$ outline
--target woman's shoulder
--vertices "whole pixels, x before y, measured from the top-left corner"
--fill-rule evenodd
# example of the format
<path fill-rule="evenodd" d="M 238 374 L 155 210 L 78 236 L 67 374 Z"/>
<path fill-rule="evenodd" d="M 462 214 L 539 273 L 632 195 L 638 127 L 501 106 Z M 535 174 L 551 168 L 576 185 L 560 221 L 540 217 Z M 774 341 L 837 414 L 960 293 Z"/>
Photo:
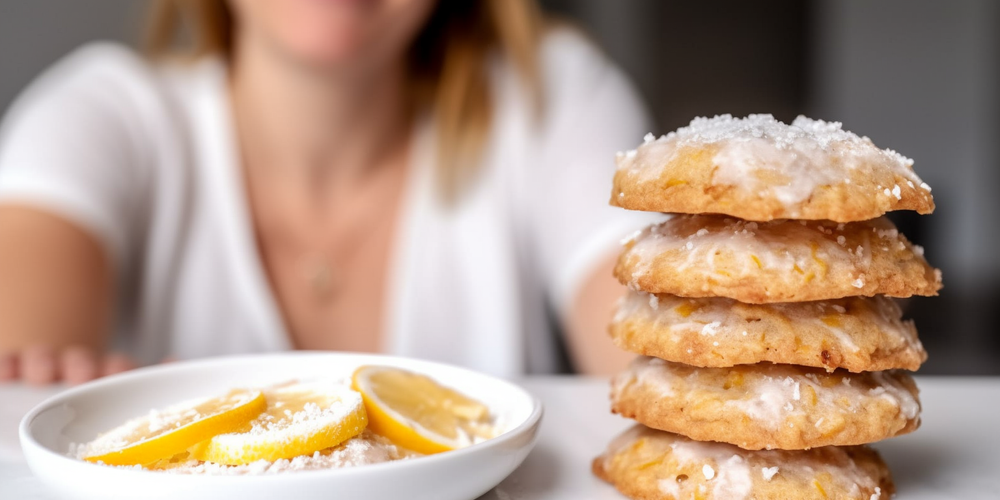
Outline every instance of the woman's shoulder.
<path fill-rule="evenodd" d="M 131 120 L 139 118 L 156 121 L 157 117 L 167 118 L 169 106 L 178 101 L 172 97 L 178 92 L 178 71 L 159 63 L 154 63 L 131 48 L 116 42 L 90 42 L 75 49 L 63 57 L 38 76 L 22 93 L 14 103 L 4 122 L 23 113 L 37 113 L 43 108 L 57 109 L 65 105 L 64 113 L 76 111 L 116 116 L 120 119 Z M 186 70 L 184 79 L 191 80 L 194 72 Z"/>
<path fill-rule="evenodd" d="M 91 42 L 75 49 L 63 57 L 37 77 L 31 85 L 27 88 L 23 97 L 27 98 L 41 93 L 62 92 L 74 92 L 97 93 L 121 96 L 122 91 L 133 91 L 150 87 L 155 79 L 155 73 L 151 65 L 131 49 L 121 44 L 110 42 Z"/>
<path fill-rule="evenodd" d="M 149 65 L 131 50 L 119 44 L 100 42 L 83 45 L 64 56 L 35 78 L 19 95 L 3 118 L 0 140 L 4 152 L 29 150 L 44 139 L 84 140 L 92 143 L 114 131 L 124 135 L 142 121 L 143 109 L 151 109 L 149 105 L 138 107 L 132 105 L 137 102 L 149 103 L 156 102 L 155 78 Z"/>
<path fill-rule="evenodd" d="M 149 63 L 131 48 L 121 43 L 108 41 L 93 41 L 82 45 L 71 51 L 53 66 L 53 71 L 73 71 L 82 74 L 138 74 L 146 72 L 150 69 Z"/>

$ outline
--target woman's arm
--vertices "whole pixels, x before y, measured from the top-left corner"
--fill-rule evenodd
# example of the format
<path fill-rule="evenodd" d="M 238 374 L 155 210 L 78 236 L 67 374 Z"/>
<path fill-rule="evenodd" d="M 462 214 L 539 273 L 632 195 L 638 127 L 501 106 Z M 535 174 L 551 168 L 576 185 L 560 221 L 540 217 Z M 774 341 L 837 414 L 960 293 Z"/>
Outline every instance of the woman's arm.
<path fill-rule="evenodd" d="M 110 329 L 114 291 L 113 270 L 106 253 L 94 237 L 64 219 L 37 209 L 7 204 L 0 206 L 0 283 L 0 381 L 21 378 L 30 383 L 43 384 L 61 380 L 77 383 L 130 367 L 128 361 L 119 356 L 102 356 Z"/>
<path fill-rule="evenodd" d="M 586 278 L 571 305 L 569 316 L 566 320 L 569 349 L 577 371 L 585 374 L 608 375 L 622 370 L 635 355 L 624 351 L 615 346 L 608 332 L 608 325 L 611 320 L 615 303 L 625 293 L 625 289 L 612 274 L 616 258 L 616 255 L 608 255 Z"/>
<path fill-rule="evenodd" d="M 150 145 L 157 136 L 156 121 L 149 118 L 162 111 L 148 64 L 125 48 L 107 44 L 91 44 L 74 51 L 37 78 L 13 103 L 0 125 L 0 381 L 21 378 L 37 384 L 61 380 L 77 382 L 131 366 L 120 356 L 105 356 L 102 350 L 108 343 L 112 324 L 115 276 L 131 251 L 131 245 L 146 196 L 147 160 L 153 152 Z"/>

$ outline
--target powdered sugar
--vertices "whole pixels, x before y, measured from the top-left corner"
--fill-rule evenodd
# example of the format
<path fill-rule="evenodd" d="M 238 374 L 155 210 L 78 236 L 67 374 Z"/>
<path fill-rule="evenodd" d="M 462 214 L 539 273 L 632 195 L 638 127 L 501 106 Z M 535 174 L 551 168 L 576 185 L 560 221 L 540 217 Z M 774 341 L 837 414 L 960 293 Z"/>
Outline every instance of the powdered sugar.
<path fill-rule="evenodd" d="M 240 466 L 229 466 L 193 460 L 187 460 L 172 464 L 163 465 L 157 469 L 171 474 L 214 475 L 269 475 L 293 472 L 347 468 L 386 462 L 408 458 L 416 455 L 410 452 L 404 452 L 386 439 L 367 431 L 360 436 L 351 439 L 336 447 L 289 459 L 282 459 L 272 462 L 263 460 Z"/>

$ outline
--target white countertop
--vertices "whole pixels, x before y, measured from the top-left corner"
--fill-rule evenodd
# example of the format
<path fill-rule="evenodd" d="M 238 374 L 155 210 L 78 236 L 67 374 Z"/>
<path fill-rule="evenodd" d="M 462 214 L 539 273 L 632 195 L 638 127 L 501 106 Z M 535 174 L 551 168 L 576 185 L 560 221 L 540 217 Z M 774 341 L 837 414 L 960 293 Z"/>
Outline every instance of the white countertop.
<path fill-rule="evenodd" d="M 883 442 L 876 445 L 892 469 L 898 491 L 897 500 L 961 499 L 970 500 L 1000 499 L 1000 378 L 918 377 L 923 407 L 923 426 L 915 433 Z M 609 413 L 607 380 L 575 377 L 528 378 L 521 384 L 544 401 L 545 411 L 539 442 L 522 466 L 496 488 L 479 500 L 534 500 L 623 499 L 611 487 L 594 478 L 590 472 L 590 461 L 616 433 L 631 423 Z M 0 385 L 0 498 L 21 500 L 56 499 L 32 475 L 22 458 L 17 436 L 17 426 L 22 415 L 45 398 L 58 392 L 58 388 L 32 388 L 17 384 Z"/>

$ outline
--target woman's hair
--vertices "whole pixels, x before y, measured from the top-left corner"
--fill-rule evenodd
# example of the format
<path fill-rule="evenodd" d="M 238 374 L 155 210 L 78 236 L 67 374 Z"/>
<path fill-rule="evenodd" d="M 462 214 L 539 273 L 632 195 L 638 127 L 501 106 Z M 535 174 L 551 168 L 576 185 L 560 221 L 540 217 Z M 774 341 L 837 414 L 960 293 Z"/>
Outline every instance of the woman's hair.
<path fill-rule="evenodd" d="M 497 48 L 518 70 L 535 107 L 540 104 L 541 93 L 537 57 L 537 48 L 541 31 L 541 14 L 533 0 L 440 0 L 410 49 L 409 56 L 412 97 L 417 108 L 434 112 L 437 129 L 439 178 L 442 194 L 448 201 L 457 198 L 460 188 L 471 179 L 485 143 L 493 113 L 487 71 L 489 53 Z M 152 5 L 145 41 L 147 53 L 153 57 L 172 55 L 190 58 L 212 55 L 230 56 L 233 50 L 234 16 L 225 0 L 156 0 Z"/>

